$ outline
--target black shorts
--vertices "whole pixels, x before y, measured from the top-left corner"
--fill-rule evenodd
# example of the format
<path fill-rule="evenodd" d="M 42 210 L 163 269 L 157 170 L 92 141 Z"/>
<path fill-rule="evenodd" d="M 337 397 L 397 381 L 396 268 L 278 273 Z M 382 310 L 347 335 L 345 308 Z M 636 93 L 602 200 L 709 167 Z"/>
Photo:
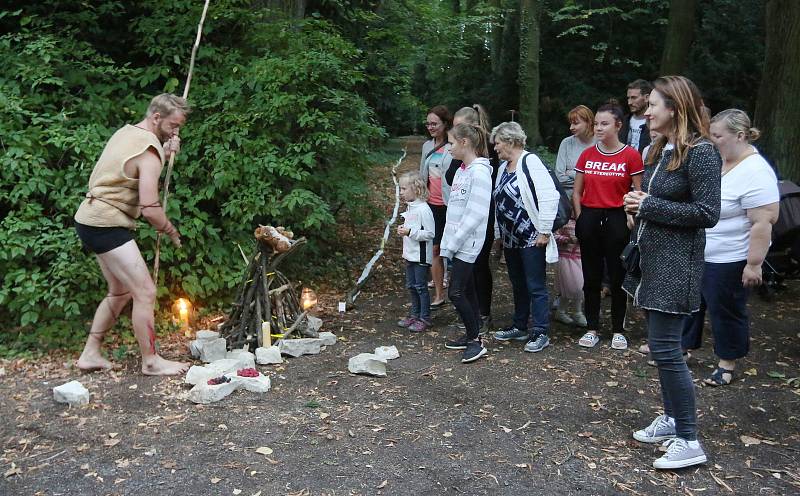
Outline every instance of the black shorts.
<path fill-rule="evenodd" d="M 443 236 L 446 220 L 446 213 L 447 209 L 446 205 L 438 205 L 428 204 L 432 211 L 434 219 L 435 225 L 435 235 L 433 241 L 433 246 L 439 245 Z"/>
<path fill-rule="evenodd" d="M 98 227 L 85 225 L 75 222 L 75 229 L 84 246 L 87 250 L 96 254 L 102 254 L 112 250 L 134 239 L 132 231 L 126 228 L 120 227 Z"/>

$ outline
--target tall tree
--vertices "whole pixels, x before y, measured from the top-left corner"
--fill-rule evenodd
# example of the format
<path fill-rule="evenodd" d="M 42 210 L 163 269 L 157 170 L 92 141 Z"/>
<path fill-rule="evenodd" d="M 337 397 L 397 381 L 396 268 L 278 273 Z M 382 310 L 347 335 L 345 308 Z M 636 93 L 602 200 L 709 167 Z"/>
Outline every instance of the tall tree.
<path fill-rule="evenodd" d="M 689 53 L 694 36 L 697 7 L 697 0 L 671 0 L 669 17 L 666 38 L 662 55 L 660 70 L 661 75 L 681 74 L 686 70 Z"/>
<path fill-rule="evenodd" d="M 537 145 L 542 142 L 539 126 L 539 94 L 540 78 L 539 63 L 540 41 L 540 23 L 543 6 L 541 0 L 521 0 L 520 7 L 521 12 L 520 35 L 519 80 L 520 122 L 529 138 L 529 145 Z"/>
<path fill-rule="evenodd" d="M 784 177 L 800 182 L 800 126 L 796 123 L 800 112 L 800 42 L 800 2 L 796 0 L 768 0 L 766 4 L 766 43 L 764 68 L 757 101 L 755 123 L 764 134 L 759 146 L 771 160 Z"/>

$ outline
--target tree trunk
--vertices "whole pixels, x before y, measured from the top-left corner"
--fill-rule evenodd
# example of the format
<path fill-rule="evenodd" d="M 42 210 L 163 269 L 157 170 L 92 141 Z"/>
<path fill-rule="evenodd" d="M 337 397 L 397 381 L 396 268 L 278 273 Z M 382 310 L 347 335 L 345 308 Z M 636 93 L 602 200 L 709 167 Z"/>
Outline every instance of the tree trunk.
<path fill-rule="evenodd" d="M 502 10 L 502 0 L 491 0 L 491 6 L 496 9 L 497 9 L 498 13 L 495 19 L 496 23 L 492 26 L 491 33 L 491 67 L 493 76 L 495 80 L 500 76 L 501 58 L 503 42 L 503 20 L 505 16 L 501 14 Z"/>
<path fill-rule="evenodd" d="M 797 120 L 800 115 L 800 31 L 800 3 L 796 0 L 768 0 L 766 4 L 766 32 L 765 59 L 755 114 L 755 124 L 762 132 L 762 139 L 757 142 L 758 149 L 763 152 L 784 178 L 800 183 L 800 127 Z"/>
<path fill-rule="evenodd" d="M 539 93 L 540 79 L 539 62 L 540 40 L 540 23 L 542 8 L 542 0 L 521 0 L 519 79 L 520 122 L 528 137 L 528 145 L 532 147 L 542 142 L 539 128 Z"/>
<path fill-rule="evenodd" d="M 660 75 L 680 75 L 685 71 L 690 49 L 694 35 L 697 6 L 697 0 L 670 0 L 670 11 L 665 43 L 662 55 Z"/>

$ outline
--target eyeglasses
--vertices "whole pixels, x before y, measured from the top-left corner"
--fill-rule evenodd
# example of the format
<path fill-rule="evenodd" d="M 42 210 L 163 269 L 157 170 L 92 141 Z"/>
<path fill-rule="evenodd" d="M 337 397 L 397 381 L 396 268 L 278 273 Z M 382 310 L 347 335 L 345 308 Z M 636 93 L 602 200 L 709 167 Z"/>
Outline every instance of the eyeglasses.
<path fill-rule="evenodd" d="M 424 124 L 425 126 L 430 128 L 433 127 L 437 127 L 441 125 L 441 123 L 431 122 L 425 122 Z"/>

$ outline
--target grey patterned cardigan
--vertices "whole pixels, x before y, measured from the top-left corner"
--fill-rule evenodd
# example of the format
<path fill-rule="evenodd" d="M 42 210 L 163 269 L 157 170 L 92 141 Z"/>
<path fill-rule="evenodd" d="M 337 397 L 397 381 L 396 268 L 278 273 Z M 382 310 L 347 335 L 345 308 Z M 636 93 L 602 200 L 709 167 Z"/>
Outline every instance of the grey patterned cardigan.
<path fill-rule="evenodd" d="M 708 140 L 702 140 L 690 149 L 682 166 L 673 172 L 665 170 L 673 152 L 667 149 L 658 164 L 646 168 L 641 189 L 649 194 L 640 204 L 636 234 L 639 243 L 641 276 L 627 275 L 623 287 L 634 299 L 634 304 L 645 309 L 674 314 L 689 314 L 699 309 L 701 296 L 700 287 L 704 264 L 705 229 L 715 226 L 720 216 L 721 159 L 717 149 Z"/>

